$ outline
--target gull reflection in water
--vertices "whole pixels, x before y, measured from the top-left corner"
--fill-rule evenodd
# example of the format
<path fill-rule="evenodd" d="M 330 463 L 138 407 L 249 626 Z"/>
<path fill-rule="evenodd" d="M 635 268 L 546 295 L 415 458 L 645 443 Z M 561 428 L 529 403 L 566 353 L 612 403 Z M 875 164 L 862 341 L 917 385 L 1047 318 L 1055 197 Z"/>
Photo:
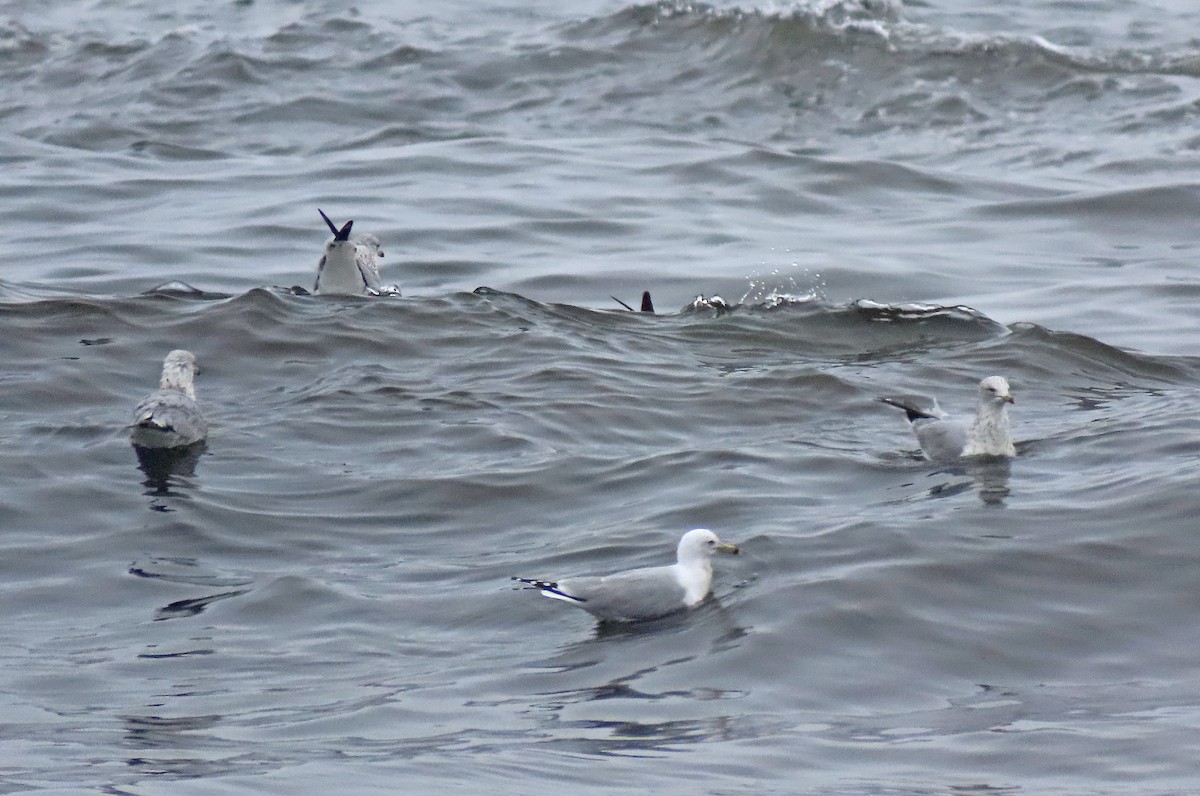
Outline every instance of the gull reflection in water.
<path fill-rule="evenodd" d="M 200 458 L 207 449 L 206 442 L 202 440 L 189 446 L 170 448 L 148 448 L 136 444 L 132 446 L 137 456 L 139 469 L 145 474 L 146 478 L 142 483 L 147 489 L 146 494 L 160 496 L 170 495 L 173 483 L 178 477 L 187 478 L 193 477 Z"/>
<path fill-rule="evenodd" d="M 936 471 L 932 476 L 944 476 L 950 478 L 928 489 L 928 496 L 935 498 L 948 497 L 964 493 L 975 488 L 981 501 L 986 505 L 1001 506 L 1010 493 L 1009 483 L 1011 475 L 1011 459 L 1006 457 L 978 457 L 962 460 L 951 467 Z"/>

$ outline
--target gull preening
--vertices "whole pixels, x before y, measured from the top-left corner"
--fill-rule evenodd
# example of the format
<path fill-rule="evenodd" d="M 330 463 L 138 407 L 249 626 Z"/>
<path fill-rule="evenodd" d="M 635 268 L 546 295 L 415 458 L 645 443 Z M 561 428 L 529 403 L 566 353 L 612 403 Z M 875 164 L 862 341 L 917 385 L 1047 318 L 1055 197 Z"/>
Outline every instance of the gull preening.
<path fill-rule="evenodd" d="M 146 397 L 135 407 L 130 436 L 134 444 L 148 448 L 167 448 L 187 446 L 204 439 L 207 434 L 207 423 L 195 400 L 194 379 L 197 369 L 195 356 L 189 351 L 178 349 L 170 352 L 164 360 L 159 389 Z"/>
<path fill-rule="evenodd" d="M 713 574 L 711 558 L 715 553 L 738 554 L 736 545 L 722 542 L 710 529 L 695 529 L 683 534 L 677 548 L 677 562 L 671 565 L 636 569 L 603 576 L 583 576 L 551 581 L 523 578 L 513 578 L 548 597 L 568 602 L 587 611 L 602 620 L 633 621 L 651 619 L 693 607 L 701 603 L 710 593 Z"/>
<path fill-rule="evenodd" d="M 989 376 L 979 383 L 979 398 L 975 419 L 969 424 L 953 419 L 934 402 L 933 408 L 920 408 L 909 402 L 885 397 L 878 400 L 904 410 L 923 451 L 930 460 L 942 463 L 953 461 L 961 457 L 978 456 L 1014 457 L 1016 453 L 1010 433 L 1007 407 L 1015 402 L 1006 379 L 1000 376 Z"/>
<path fill-rule="evenodd" d="M 318 208 L 319 213 L 333 233 L 333 239 L 326 244 L 324 253 L 319 262 L 313 293 L 317 294 L 336 295 L 400 295 L 400 289 L 394 285 L 382 285 L 377 260 L 385 256 L 378 237 L 368 234 L 349 238 L 354 221 L 349 219 L 340 229 Z"/>

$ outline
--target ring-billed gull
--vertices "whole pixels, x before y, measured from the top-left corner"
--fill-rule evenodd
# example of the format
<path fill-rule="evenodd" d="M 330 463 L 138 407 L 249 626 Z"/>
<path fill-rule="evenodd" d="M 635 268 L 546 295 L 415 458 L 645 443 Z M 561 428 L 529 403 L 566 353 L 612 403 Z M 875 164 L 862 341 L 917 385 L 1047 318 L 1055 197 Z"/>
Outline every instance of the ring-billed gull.
<path fill-rule="evenodd" d="M 655 618 L 696 606 L 709 595 L 713 575 L 711 558 L 716 552 L 736 554 L 740 551 L 735 545 L 723 542 L 709 529 L 695 529 L 683 534 L 677 548 L 677 562 L 671 565 L 636 569 L 603 576 L 584 576 L 552 581 L 523 578 L 513 578 L 548 597 L 565 601 L 585 610 L 602 620 L 633 621 Z"/>
<path fill-rule="evenodd" d="M 933 408 L 922 409 L 908 402 L 891 398 L 879 398 L 882 402 L 904 409 L 922 450 L 930 460 L 943 463 L 970 456 L 990 456 L 1013 457 L 1016 453 L 1010 434 L 1007 407 L 1015 402 L 1006 379 L 999 376 L 989 376 L 979 383 L 979 400 L 975 418 L 970 425 L 953 419 L 934 402 Z"/>
<path fill-rule="evenodd" d="M 318 264 L 318 269 L 313 292 L 317 294 L 340 295 L 400 295 L 400 289 L 393 285 L 385 286 L 381 284 L 377 258 L 383 258 L 384 254 L 379 239 L 373 235 L 367 234 L 350 238 L 353 220 L 348 221 L 339 229 L 318 207 L 318 211 L 335 236 L 326 244 L 325 251 Z"/>
<path fill-rule="evenodd" d="M 158 391 L 147 396 L 138 404 L 134 411 L 131 435 L 134 444 L 149 448 L 170 448 L 190 445 L 205 438 L 208 424 L 195 400 L 194 379 L 197 369 L 195 356 L 189 351 L 178 349 L 170 352 L 165 358 Z"/>

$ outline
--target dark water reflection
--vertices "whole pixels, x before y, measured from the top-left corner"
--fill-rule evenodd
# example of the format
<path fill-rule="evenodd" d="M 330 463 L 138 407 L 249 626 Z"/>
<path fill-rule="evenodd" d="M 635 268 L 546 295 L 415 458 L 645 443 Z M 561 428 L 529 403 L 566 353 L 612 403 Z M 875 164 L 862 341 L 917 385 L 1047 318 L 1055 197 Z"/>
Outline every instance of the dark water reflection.
<path fill-rule="evenodd" d="M 156 497 L 177 497 L 182 494 L 177 488 L 195 475 L 196 468 L 201 458 L 207 450 L 207 442 L 202 440 L 191 445 L 173 448 L 150 448 L 138 445 L 132 445 L 138 461 L 138 467 L 146 477 L 142 484 L 146 489 L 145 495 Z M 170 511 L 163 503 L 152 503 L 153 510 Z"/>

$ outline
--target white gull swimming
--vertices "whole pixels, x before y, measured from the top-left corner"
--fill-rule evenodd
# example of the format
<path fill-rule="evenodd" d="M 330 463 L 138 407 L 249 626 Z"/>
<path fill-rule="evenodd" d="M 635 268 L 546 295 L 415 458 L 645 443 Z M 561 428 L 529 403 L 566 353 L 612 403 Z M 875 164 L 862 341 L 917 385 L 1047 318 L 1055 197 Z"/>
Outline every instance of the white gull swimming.
<path fill-rule="evenodd" d="M 367 234 L 349 238 L 354 221 L 349 219 L 340 229 L 318 208 L 319 213 L 333 233 L 333 239 L 327 243 L 319 263 L 313 292 L 317 294 L 334 295 L 400 295 L 400 289 L 394 285 L 382 285 L 377 260 L 385 256 L 379 240 L 376 236 Z"/>
<path fill-rule="evenodd" d="M 134 444 L 149 448 L 167 448 L 191 445 L 205 438 L 208 430 L 207 423 L 195 400 L 194 377 L 197 369 L 195 356 L 189 351 L 178 349 L 170 352 L 164 360 L 159 389 L 142 400 L 135 408 L 131 428 L 131 437 Z"/>
<path fill-rule="evenodd" d="M 970 424 L 953 419 L 934 402 L 933 408 L 920 408 L 909 402 L 886 397 L 879 400 L 904 410 L 923 451 L 930 460 L 941 463 L 953 461 L 961 457 L 978 456 L 1014 457 L 1016 453 L 1011 436 L 1007 407 L 1014 402 L 1008 381 L 1000 376 L 990 376 L 980 381 L 978 403 L 975 418 Z"/>
<path fill-rule="evenodd" d="M 636 569 L 603 576 L 581 576 L 552 581 L 523 578 L 513 578 L 548 597 L 561 600 L 581 608 L 602 620 L 633 621 L 657 618 L 698 605 L 709 595 L 713 576 L 711 557 L 716 553 L 738 554 L 739 550 L 735 545 L 722 542 L 711 530 L 695 529 L 684 534 L 677 547 L 677 562 L 671 565 Z"/>

